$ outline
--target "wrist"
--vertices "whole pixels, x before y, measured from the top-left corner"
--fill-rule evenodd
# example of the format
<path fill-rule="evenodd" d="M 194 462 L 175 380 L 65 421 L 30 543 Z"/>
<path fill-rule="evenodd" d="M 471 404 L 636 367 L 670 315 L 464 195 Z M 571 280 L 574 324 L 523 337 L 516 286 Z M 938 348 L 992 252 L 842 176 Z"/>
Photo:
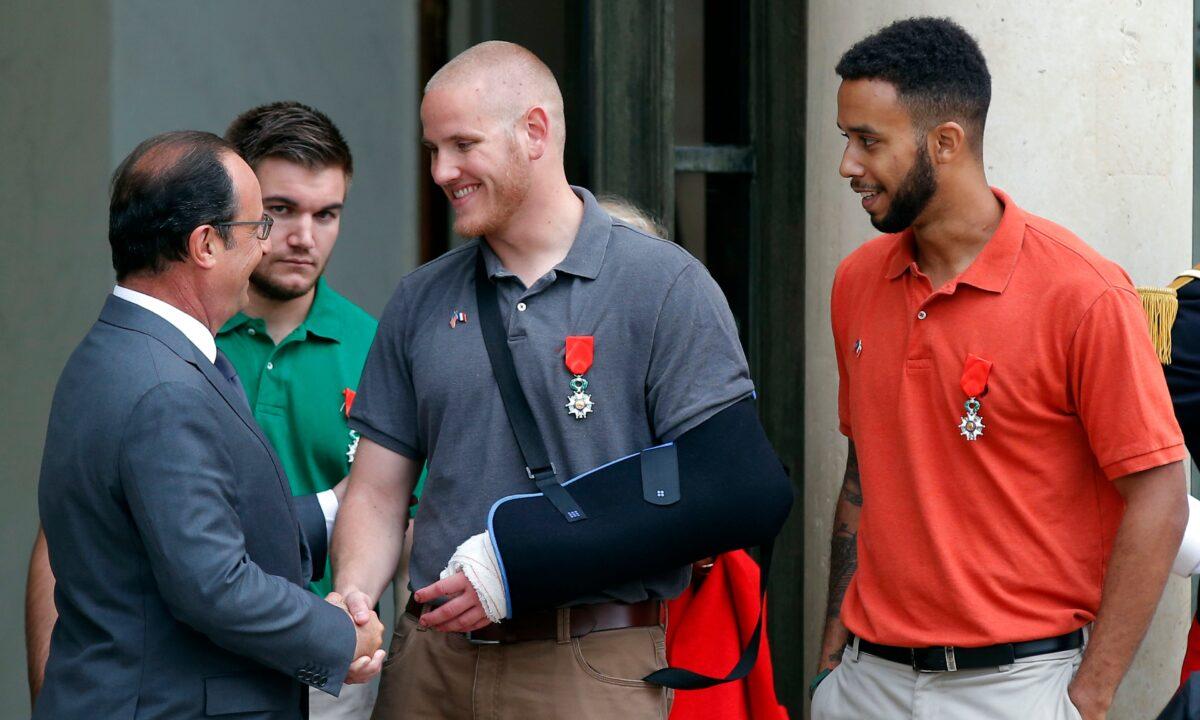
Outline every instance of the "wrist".
<path fill-rule="evenodd" d="M 1108 712 L 1116 691 L 1098 687 L 1094 683 L 1089 683 L 1086 677 L 1082 679 L 1077 675 L 1068 688 L 1068 697 L 1077 709 L 1087 717 L 1098 713 L 1101 717 Z"/>

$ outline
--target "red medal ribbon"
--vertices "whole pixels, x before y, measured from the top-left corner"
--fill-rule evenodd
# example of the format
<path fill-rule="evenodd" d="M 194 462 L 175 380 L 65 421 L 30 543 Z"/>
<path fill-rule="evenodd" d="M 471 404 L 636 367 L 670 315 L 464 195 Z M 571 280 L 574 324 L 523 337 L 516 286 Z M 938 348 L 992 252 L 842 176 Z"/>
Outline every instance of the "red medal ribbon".
<path fill-rule="evenodd" d="M 965 363 L 960 383 L 961 388 L 968 398 L 976 398 L 980 396 L 986 391 L 991 368 L 992 362 L 979 357 L 973 354 L 968 354 Z"/>
<path fill-rule="evenodd" d="M 592 366 L 594 354 L 594 336 L 567 336 L 565 348 L 565 365 L 573 375 L 584 375 Z"/>
<path fill-rule="evenodd" d="M 348 387 L 343 390 L 344 400 L 344 404 L 343 406 L 346 417 L 349 418 L 352 405 L 356 396 L 356 392 Z"/>

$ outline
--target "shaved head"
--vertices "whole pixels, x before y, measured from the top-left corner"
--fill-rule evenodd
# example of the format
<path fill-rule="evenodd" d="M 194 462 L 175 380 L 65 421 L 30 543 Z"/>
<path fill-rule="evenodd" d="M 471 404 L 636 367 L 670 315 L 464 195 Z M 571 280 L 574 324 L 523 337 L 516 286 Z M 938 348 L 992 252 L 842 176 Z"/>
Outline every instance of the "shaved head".
<path fill-rule="evenodd" d="M 502 41 L 488 41 L 476 45 L 459 54 L 434 74 L 425 87 L 425 94 L 449 89 L 473 92 L 480 101 L 480 109 L 491 119 L 511 130 L 531 108 L 542 107 L 550 120 L 554 143 L 560 152 L 565 144 L 565 123 L 562 94 L 553 73 L 536 55 L 520 45 Z"/>

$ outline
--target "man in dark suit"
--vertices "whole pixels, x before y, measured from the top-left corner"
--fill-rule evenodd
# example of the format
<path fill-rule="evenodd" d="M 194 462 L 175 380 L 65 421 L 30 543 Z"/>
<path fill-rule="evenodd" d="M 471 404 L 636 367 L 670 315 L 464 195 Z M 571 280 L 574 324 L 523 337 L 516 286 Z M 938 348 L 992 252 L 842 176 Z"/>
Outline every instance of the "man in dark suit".
<path fill-rule="evenodd" d="M 303 717 L 308 684 L 336 695 L 344 682 L 365 682 L 382 663 L 382 627 L 376 617 L 357 627 L 335 593 L 324 602 L 304 589 L 314 566 L 283 471 L 252 417 L 233 369 L 216 351 L 212 334 L 246 302 L 249 276 L 261 258 L 270 228 L 254 173 L 223 140 L 209 133 L 175 132 L 143 141 L 117 169 L 112 188 L 109 237 L 118 284 L 96 323 L 66 364 L 53 399 L 39 487 L 39 507 L 56 584 L 55 601 L 59 613 L 35 718 L 192 718 L 228 714 L 265 720 Z"/>

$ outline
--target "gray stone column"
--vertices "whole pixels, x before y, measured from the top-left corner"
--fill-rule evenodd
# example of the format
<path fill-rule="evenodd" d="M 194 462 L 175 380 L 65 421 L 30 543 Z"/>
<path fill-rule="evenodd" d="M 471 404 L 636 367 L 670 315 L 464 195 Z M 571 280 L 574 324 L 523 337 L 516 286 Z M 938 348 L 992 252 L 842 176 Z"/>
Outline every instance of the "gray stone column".
<path fill-rule="evenodd" d="M 941 0 L 809 0 L 807 169 L 806 399 L 806 590 L 805 651 L 815 667 L 824 614 L 830 523 L 844 465 L 846 443 L 836 430 L 836 369 L 829 327 L 829 296 L 833 271 L 840 259 L 875 233 L 837 169 L 843 144 L 835 125 L 837 79 L 833 69 L 841 54 L 856 40 L 897 18 L 919 15 L 951 16 L 979 40 L 994 78 L 985 149 L 989 182 L 1005 189 L 1026 209 L 1069 227 L 1100 252 L 1124 266 L 1137 284 L 1163 285 L 1192 261 L 1192 8 L 1187 1 L 1102 0 L 1052 3 L 1001 3 Z M 1109 715 L 1115 719 L 1151 717 L 1166 701 L 1176 685 L 1190 613 L 1188 582 L 1171 580 L 1154 623 Z"/>

